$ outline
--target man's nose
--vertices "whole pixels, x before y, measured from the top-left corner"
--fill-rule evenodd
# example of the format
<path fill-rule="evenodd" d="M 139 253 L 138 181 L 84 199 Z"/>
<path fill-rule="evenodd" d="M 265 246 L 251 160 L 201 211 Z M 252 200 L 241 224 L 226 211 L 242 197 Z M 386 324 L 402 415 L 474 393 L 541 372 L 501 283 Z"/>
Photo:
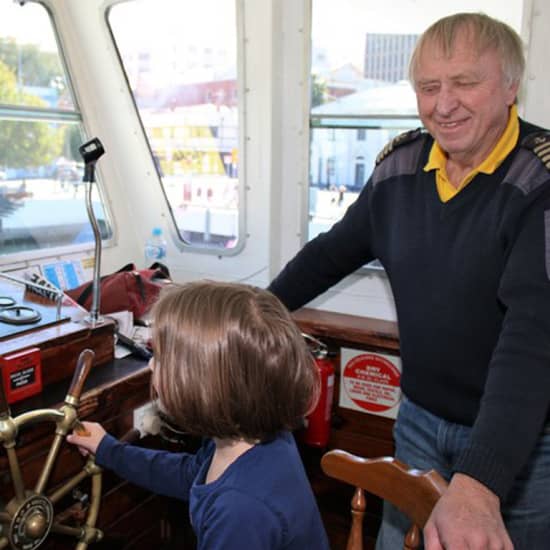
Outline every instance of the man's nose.
<path fill-rule="evenodd" d="M 436 108 L 438 113 L 444 116 L 448 116 L 458 107 L 459 103 L 459 99 L 454 90 L 450 87 L 443 86 L 439 92 L 437 99 Z"/>

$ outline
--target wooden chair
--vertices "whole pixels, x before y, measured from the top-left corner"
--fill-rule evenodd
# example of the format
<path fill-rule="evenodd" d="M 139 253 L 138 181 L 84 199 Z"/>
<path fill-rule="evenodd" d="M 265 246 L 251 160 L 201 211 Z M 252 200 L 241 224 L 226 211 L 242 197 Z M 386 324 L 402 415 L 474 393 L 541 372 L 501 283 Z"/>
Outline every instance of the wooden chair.
<path fill-rule="evenodd" d="M 421 540 L 420 533 L 427 521 L 434 506 L 447 487 L 447 483 L 435 470 L 425 471 L 410 469 L 403 463 L 391 457 L 369 459 L 361 458 L 341 450 L 331 450 L 322 457 L 321 466 L 326 475 L 357 487 L 351 502 L 352 524 L 347 544 L 347 550 L 363 550 L 363 533 L 362 525 L 366 507 L 364 490 L 390 502 L 399 509 L 413 522 L 405 538 L 404 550 L 413 550 L 418 548 Z"/>

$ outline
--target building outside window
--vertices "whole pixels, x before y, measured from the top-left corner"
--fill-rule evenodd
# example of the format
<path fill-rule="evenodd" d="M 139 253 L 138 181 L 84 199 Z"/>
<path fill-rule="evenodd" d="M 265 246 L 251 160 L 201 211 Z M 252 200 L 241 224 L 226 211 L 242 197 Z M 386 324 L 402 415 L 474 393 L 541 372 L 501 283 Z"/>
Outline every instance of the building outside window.
<path fill-rule="evenodd" d="M 311 49 L 311 83 L 309 179 L 308 240 L 328 229 L 343 216 L 347 208 L 357 197 L 373 169 L 376 156 L 391 139 L 402 132 L 419 127 L 421 123 L 417 115 L 416 98 L 408 79 L 408 61 L 419 35 L 432 23 L 441 17 L 460 11 L 481 11 L 505 21 L 520 32 L 523 0 L 513 0 L 505 5 L 499 0 L 481 0 L 473 7 L 467 0 L 449 0 L 435 4 L 430 0 L 395 0 L 390 11 L 386 6 L 372 0 L 312 0 Z M 335 193 L 341 196 L 343 188 L 343 200 L 334 200 Z M 325 170 L 330 160 L 332 170 Z M 334 29 L 346 29 L 340 33 Z"/>

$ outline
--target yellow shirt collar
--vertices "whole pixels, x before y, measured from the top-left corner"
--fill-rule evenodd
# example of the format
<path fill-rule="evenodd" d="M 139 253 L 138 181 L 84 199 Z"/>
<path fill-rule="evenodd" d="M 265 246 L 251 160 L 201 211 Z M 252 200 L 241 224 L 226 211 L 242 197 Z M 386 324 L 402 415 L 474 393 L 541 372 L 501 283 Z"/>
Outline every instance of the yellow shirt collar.
<path fill-rule="evenodd" d="M 456 189 L 447 178 L 446 167 L 447 156 L 435 140 L 433 144 L 429 156 L 428 161 L 424 167 L 424 171 L 436 170 L 436 182 L 438 193 L 442 202 L 446 202 L 456 195 L 460 191 L 479 173 L 492 174 L 498 167 L 515 146 L 519 137 L 519 122 L 516 105 L 513 105 L 510 110 L 508 122 L 505 130 L 501 137 L 491 152 L 485 160 L 468 174 L 465 177 Z"/>

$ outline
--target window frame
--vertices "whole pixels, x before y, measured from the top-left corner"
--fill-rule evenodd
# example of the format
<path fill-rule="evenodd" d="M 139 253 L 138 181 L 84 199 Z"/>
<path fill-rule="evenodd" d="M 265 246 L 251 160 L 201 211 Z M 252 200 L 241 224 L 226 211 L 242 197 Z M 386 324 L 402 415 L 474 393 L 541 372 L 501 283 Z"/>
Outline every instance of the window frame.
<path fill-rule="evenodd" d="M 307 120 L 307 152 L 303 174 L 306 182 L 303 200 L 300 248 L 306 245 L 310 240 L 310 194 L 311 164 L 313 136 L 313 131 L 319 129 L 347 129 L 356 132 L 361 129 L 373 129 L 400 128 L 400 125 L 408 121 L 417 123 L 404 127 L 401 132 L 418 128 L 425 129 L 418 115 L 414 116 L 407 114 L 381 114 L 377 115 L 344 113 L 340 114 L 312 114 L 312 85 L 314 75 L 312 71 L 314 59 L 313 38 L 314 4 L 316 0 L 307 0 L 307 22 L 308 38 L 306 52 L 307 79 L 310 84 L 304 98 L 306 106 L 305 113 Z M 379 275 L 387 279 L 386 271 L 379 260 L 375 259 L 356 270 L 354 274 L 360 277 Z M 530 16 L 532 0 L 521 0 L 522 6 L 522 25 L 516 31 L 522 39 L 525 39 L 526 29 L 526 21 Z M 370 178 L 375 166 L 365 167 L 366 182 Z M 529 55 L 529 48 L 526 44 L 524 52 L 527 64 Z M 522 88 L 526 85 L 527 75 L 524 75 Z M 522 104 L 523 96 L 520 91 L 519 108 Z M 394 126 L 382 126 L 381 123 L 394 123 Z M 435 17 L 432 22 L 439 18 Z"/>
<path fill-rule="evenodd" d="M 72 81 L 72 77 L 58 30 L 55 19 L 48 5 L 40 0 L 32 0 L 43 8 L 49 18 L 59 57 L 59 61 L 64 72 L 67 86 L 73 102 L 73 110 L 61 109 L 51 109 L 40 107 L 29 107 L 0 103 L 0 121 L 28 122 L 73 123 L 78 123 L 81 136 L 86 131 L 83 114 L 79 104 L 79 99 Z M 27 266 L 37 261 L 54 257 L 93 252 L 95 245 L 94 240 L 86 243 L 78 243 L 52 247 L 26 250 L 0 255 L 0 266 Z M 101 169 L 99 166 L 96 170 L 96 179 L 95 183 L 106 219 L 111 230 L 111 237 L 102 240 L 102 246 L 107 247 L 113 246 L 116 241 L 116 224 L 113 217 L 106 191 L 101 184 Z"/>
<path fill-rule="evenodd" d="M 246 89 L 245 54 L 245 45 L 244 0 L 233 0 L 235 4 L 236 30 L 236 66 L 237 70 L 236 83 L 238 98 L 238 160 L 237 164 L 238 174 L 238 206 L 237 211 L 238 221 L 237 225 L 238 231 L 236 246 L 229 248 L 213 248 L 188 243 L 182 237 L 175 218 L 174 213 L 161 177 L 157 170 L 157 180 L 171 220 L 173 225 L 173 242 L 179 251 L 210 255 L 208 256 L 228 257 L 235 256 L 242 252 L 246 245 L 247 236 L 246 217 L 246 192 L 247 188 L 246 165 L 244 161 L 246 154 L 246 143 L 245 132 L 246 116 L 245 93 Z M 144 142 L 148 150 L 153 164 L 155 164 L 153 150 L 130 83 L 123 61 L 122 56 L 117 44 L 109 18 L 112 9 L 119 4 L 126 2 L 128 0 L 120 0 L 108 6 L 104 13 L 105 23 L 123 76 L 138 124 L 141 129 Z"/>

